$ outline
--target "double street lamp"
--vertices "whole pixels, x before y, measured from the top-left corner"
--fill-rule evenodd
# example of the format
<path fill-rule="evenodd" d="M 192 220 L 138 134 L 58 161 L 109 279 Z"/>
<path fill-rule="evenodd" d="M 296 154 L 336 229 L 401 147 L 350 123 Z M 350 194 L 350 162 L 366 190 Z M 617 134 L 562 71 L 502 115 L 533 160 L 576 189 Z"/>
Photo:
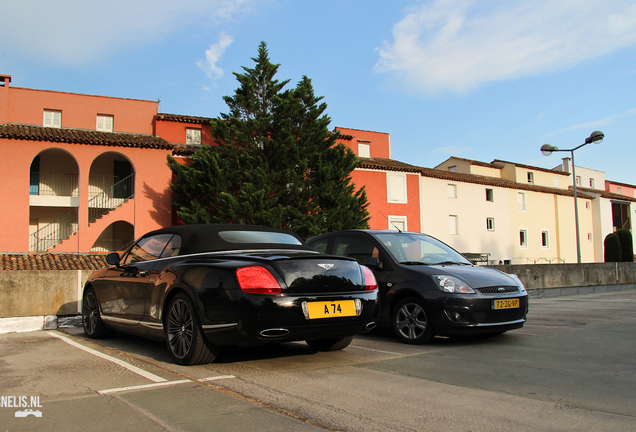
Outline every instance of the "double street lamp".
<path fill-rule="evenodd" d="M 574 204 L 575 214 L 576 237 L 577 255 L 577 263 L 581 263 L 580 237 L 579 232 L 579 223 L 577 199 L 577 189 L 574 156 L 574 151 L 590 143 L 599 144 L 603 141 L 604 137 L 603 133 L 599 131 L 595 131 L 586 139 L 584 143 L 572 149 L 560 149 L 557 147 L 549 144 L 545 144 L 541 147 L 541 151 L 544 156 L 549 156 L 554 152 L 570 152 L 571 154 L 572 171 L 573 181 Z"/>

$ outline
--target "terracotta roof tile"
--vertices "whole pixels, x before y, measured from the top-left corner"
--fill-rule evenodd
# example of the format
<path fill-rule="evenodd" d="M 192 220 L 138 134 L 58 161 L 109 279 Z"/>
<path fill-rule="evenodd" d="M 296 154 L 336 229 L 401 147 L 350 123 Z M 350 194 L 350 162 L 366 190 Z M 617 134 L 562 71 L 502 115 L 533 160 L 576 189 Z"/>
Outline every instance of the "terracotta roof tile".
<path fill-rule="evenodd" d="M 184 123 L 197 124 L 209 124 L 213 118 L 192 116 L 173 114 L 160 113 L 156 115 L 156 120 L 167 121 Z"/>
<path fill-rule="evenodd" d="M 491 163 L 496 164 L 496 163 L 503 164 L 511 164 L 517 167 L 519 167 L 536 171 L 540 171 L 554 174 L 558 174 L 566 176 L 567 176 L 571 175 L 569 173 L 552 169 L 533 166 L 521 164 L 513 162 L 510 162 L 496 159 Z"/>
<path fill-rule="evenodd" d="M 513 181 L 493 177 L 445 171 L 428 168 L 418 167 L 400 162 L 391 159 L 377 158 L 363 158 L 360 168 L 394 171 L 415 172 L 419 173 L 425 177 L 434 178 L 452 181 L 456 181 L 500 187 L 511 189 L 524 190 L 567 196 L 573 196 L 573 191 L 571 190 L 547 187 L 515 182 Z M 578 197 L 590 199 L 594 197 L 579 192 Z"/>
<path fill-rule="evenodd" d="M 504 166 L 499 164 L 482 162 L 480 161 L 462 158 L 454 156 L 449 159 L 454 159 L 467 162 L 471 165 L 473 165 L 491 168 L 497 169 L 501 169 L 505 167 Z"/>
<path fill-rule="evenodd" d="M 46 253 L 40 254 L 0 254 L 0 270 L 97 270 L 107 267 L 104 254 L 76 254 L 62 253 L 58 254 Z"/>
<path fill-rule="evenodd" d="M 106 146 L 147 148 L 158 149 L 171 149 L 175 146 L 162 138 L 150 135 L 123 133 L 104 132 L 79 129 L 55 128 L 32 125 L 12 124 L 0 124 L 0 138 L 34 141 L 59 142 L 73 144 L 99 145 Z"/>
<path fill-rule="evenodd" d="M 614 200 L 625 201 L 636 202 L 636 197 L 632 197 L 603 190 L 597 189 L 586 188 L 577 186 L 577 192 L 583 191 L 583 193 L 587 193 L 591 194 L 598 195 L 604 198 Z M 569 190 L 573 191 L 573 186 L 569 186 Z"/>

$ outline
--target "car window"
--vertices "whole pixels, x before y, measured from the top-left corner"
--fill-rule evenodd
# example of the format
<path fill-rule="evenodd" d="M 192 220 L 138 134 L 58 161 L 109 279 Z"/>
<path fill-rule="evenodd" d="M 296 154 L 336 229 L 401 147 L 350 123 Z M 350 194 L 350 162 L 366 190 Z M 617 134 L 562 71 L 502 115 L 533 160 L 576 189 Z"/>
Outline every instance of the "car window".
<path fill-rule="evenodd" d="M 144 238 L 138 241 L 131 249 L 125 260 L 124 265 L 151 260 L 151 259 L 155 259 L 160 257 L 167 244 L 173 236 L 173 234 L 160 234 L 162 235 L 153 236 Z"/>
<path fill-rule="evenodd" d="M 231 243 L 251 243 L 276 244 L 303 245 L 297 238 L 290 234 L 273 232 L 249 231 L 221 231 L 217 234 L 225 241 Z"/>
<path fill-rule="evenodd" d="M 445 262 L 454 262 L 464 264 L 470 264 L 466 259 L 457 252 L 442 242 L 432 237 L 418 234 L 408 233 L 382 233 L 375 236 L 380 241 L 381 241 L 397 262 L 419 262 L 425 264 L 435 264 Z"/>
<path fill-rule="evenodd" d="M 325 238 L 314 242 L 312 242 L 310 246 L 315 250 L 321 253 L 327 253 L 327 249 L 329 241 L 329 238 Z"/>
<path fill-rule="evenodd" d="M 370 239 L 360 236 L 347 235 L 345 236 L 338 236 L 335 241 L 334 248 L 334 254 L 336 255 L 354 258 L 360 264 L 364 264 L 365 259 L 373 256 L 378 257 L 378 250 Z"/>
<path fill-rule="evenodd" d="M 175 234 L 168 243 L 164 249 L 161 255 L 162 258 L 167 257 L 177 256 L 179 253 L 181 245 L 181 236 Z"/>

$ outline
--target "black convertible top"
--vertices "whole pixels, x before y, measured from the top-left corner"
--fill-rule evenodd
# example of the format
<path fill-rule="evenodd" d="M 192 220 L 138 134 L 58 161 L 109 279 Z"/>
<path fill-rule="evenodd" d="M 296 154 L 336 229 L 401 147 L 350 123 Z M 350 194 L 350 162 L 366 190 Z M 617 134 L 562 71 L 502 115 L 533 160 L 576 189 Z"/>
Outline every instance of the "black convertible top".
<path fill-rule="evenodd" d="M 160 234 L 176 234 L 180 236 L 182 241 L 179 255 L 184 255 L 207 252 L 237 250 L 266 249 L 280 249 L 311 250 L 297 234 L 287 230 L 269 227 L 250 225 L 228 224 L 195 224 L 175 226 L 151 231 L 141 237 L 144 238 Z M 271 236 L 257 234 L 259 233 L 275 233 Z"/>

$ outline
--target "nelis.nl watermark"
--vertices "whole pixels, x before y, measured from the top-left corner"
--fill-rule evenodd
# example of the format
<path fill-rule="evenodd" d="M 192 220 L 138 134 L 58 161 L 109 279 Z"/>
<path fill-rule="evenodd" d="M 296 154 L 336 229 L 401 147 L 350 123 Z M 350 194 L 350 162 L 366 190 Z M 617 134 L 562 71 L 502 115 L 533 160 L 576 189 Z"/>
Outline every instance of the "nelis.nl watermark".
<path fill-rule="evenodd" d="M 22 417 L 23 418 L 31 416 L 42 418 L 42 413 L 38 408 L 42 407 L 39 396 L 0 396 L 0 408 L 22 408 L 15 412 L 15 417 L 18 418 Z"/>

